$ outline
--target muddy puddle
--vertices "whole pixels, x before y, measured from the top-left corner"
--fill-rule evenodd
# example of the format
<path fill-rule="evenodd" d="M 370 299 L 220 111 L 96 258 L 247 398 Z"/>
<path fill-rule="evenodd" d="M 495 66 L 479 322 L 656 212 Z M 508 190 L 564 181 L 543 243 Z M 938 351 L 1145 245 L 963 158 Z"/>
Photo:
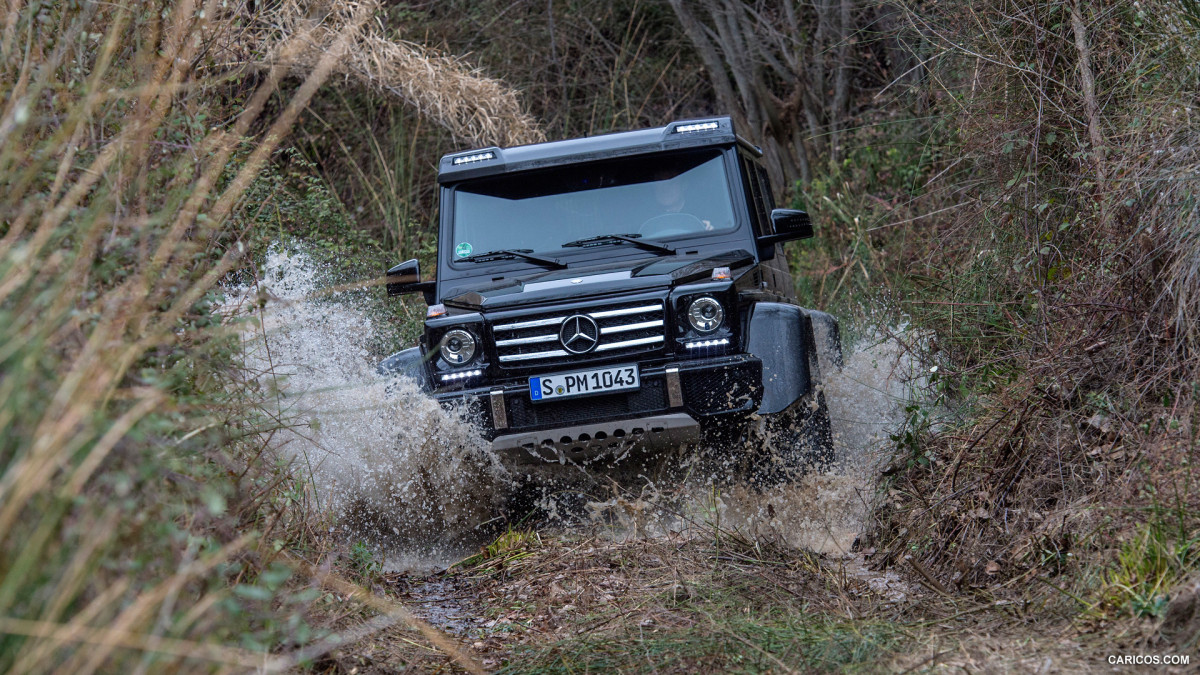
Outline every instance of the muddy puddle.
<path fill-rule="evenodd" d="M 412 577 L 404 573 L 393 573 L 384 577 L 391 591 L 416 617 L 441 630 L 456 636 L 466 636 L 481 629 L 495 627 L 495 621 L 484 618 L 477 603 L 473 599 L 478 595 L 471 586 L 453 577 L 432 575 L 427 577 Z"/>

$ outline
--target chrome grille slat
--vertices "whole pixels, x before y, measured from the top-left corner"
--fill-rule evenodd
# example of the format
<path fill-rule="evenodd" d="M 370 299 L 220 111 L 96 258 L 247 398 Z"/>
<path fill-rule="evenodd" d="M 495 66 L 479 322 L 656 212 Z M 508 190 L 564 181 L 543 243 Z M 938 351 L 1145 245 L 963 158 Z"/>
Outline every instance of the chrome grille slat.
<path fill-rule="evenodd" d="M 664 336 L 655 336 L 630 340 L 619 342 L 602 344 L 596 347 L 594 351 L 606 351 L 628 347 L 658 343 L 664 341 Z"/>
<path fill-rule="evenodd" d="M 526 328 L 541 327 L 561 324 L 566 317 L 559 317 L 542 319 L 494 326 L 494 330 L 516 330 Z"/>
<path fill-rule="evenodd" d="M 541 335 L 528 337 L 500 340 L 495 343 L 497 347 L 511 346 L 542 343 L 555 341 L 559 338 L 557 334 L 551 334 L 549 335 Z"/>
<path fill-rule="evenodd" d="M 538 352 L 522 354 L 503 355 L 498 358 L 502 362 L 509 362 L 548 358 L 569 355 L 565 350 L 553 350 L 552 351 Z"/>
<path fill-rule="evenodd" d="M 588 315 L 596 319 L 604 318 L 656 311 L 660 311 L 664 308 L 662 304 L 658 304 L 639 307 L 627 308 L 615 310 L 609 310 L 597 312 L 593 312 Z"/>
<path fill-rule="evenodd" d="M 638 330 L 662 326 L 663 320 L 656 320 L 654 321 L 649 321 L 632 324 L 604 327 L 600 329 L 601 335 Z"/>
<path fill-rule="evenodd" d="M 517 316 L 492 327 L 499 362 L 507 367 L 532 367 L 543 361 L 548 367 L 586 362 L 589 358 L 608 357 L 625 354 L 633 356 L 657 348 L 665 343 L 665 304 L 658 301 L 628 301 L 597 307 L 592 310 L 568 311 L 561 308 L 548 310 L 540 315 L 533 313 L 528 318 Z M 575 314 L 587 315 L 597 322 L 599 330 L 599 342 L 593 350 L 582 354 L 571 353 L 560 345 L 559 330 L 565 321 Z M 552 328 L 555 332 L 547 333 L 546 328 Z"/>

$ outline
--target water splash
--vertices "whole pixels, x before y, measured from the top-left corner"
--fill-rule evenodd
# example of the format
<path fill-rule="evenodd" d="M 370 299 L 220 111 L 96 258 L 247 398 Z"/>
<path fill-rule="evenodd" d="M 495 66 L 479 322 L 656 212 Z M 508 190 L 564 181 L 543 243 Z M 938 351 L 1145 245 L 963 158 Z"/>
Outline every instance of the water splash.
<path fill-rule="evenodd" d="M 884 460 L 890 435 L 902 423 L 905 406 L 912 400 L 914 387 L 920 387 L 923 374 L 900 338 L 877 335 L 863 340 L 851 350 L 841 371 L 831 371 L 823 384 L 832 422 L 837 460 L 843 473 L 874 472 Z"/>
<path fill-rule="evenodd" d="M 494 457 L 464 413 L 445 410 L 408 380 L 390 380 L 376 374 L 367 341 L 375 332 L 371 320 L 355 307 L 354 298 L 320 295 L 319 268 L 307 255 L 274 247 L 266 257 L 260 282 L 232 290 L 225 305 L 227 315 L 253 315 L 243 334 L 246 367 L 270 395 L 270 412 L 287 423 L 270 439 L 278 452 L 302 465 L 320 508 L 340 538 L 365 542 L 387 553 L 390 568 L 433 570 L 459 559 L 488 534 L 482 526 L 503 516 L 514 478 Z M 571 485 L 544 493 L 570 496 L 583 479 L 590 502 L 574 493 L 575 504 L 564 508 L 554 497 L 543 500 L 544 511 L 564 529 L 618 523 L 619 536 L 651 536 L 716 523 L 753 537 L 834 556 L 849 551 L 869 515 L 876 471 L 884 456 L 889 434 L 900 422 L 914 370 L 898 340 L 879 339 L 851 348 L 840 372 L 826 365 L 824 389 L 834 430 L 835 462 L 833 469 L 766 488 L 729 481 L 728 464 L 702 464 L 691 450 L 674 452 L 630 468 L 627 461 L 620 489 L 600 467 L 565 467 Z M 771 439 L 745 451 L 770 454 Z M 650 472 L 655 463 L 674 471 Z"/>
<path fill-rule="evenodd" d="M 376 373 L 366 342 L 375 331 L 369 318 L 336 296 L 322 296 L 318 291 L 319 268 L 307 255 L 276 247 L 268 252 L 259 282 L 230 292 L 225 305 L 227 314 L 243 313 L 264 300 L 243 333 L 245 366 L 271 394 L 270 413 L 287 423 L 270 440 L 280 453 L 303 466 L 321 512 L 330 517 L 333 533 L 348 540 L 362 540 L 406 564 L 433 568 L 451 561 L 473 544 L 481 526 L 501 514 L 508 478 L 464 414 L 445 410 L 408 380 L 384 378 Z"/>
<path fill-rule="evenodd" d="M 846 555 L 865 529 L 875 496 L 875 484 L 880 466 L 890 457 L 891 435 L 903 421 L 904 408 L 910 399 L 917 367 L 900 341 L 892 337 L 864 340 L 849 350 L 840 370 L 825 365 L 823 390 L 830 413 L 835 455 L 833 466 L 827 471 L 806 474 L 793 482 L 762 491 L 735 489 L 722 502 L 724 522 L 743 528 L 752 536 L 770 539 L 790 546 L 828 555 Z"/>
<path fill-rule="evenodd" d="M 653 536 L 690 531 L 706 532 L 716 525 L 756 541 L 764 541 L 837 557 L 848 554 L 866 526 L 875 495 L 875 483 L 879 468 L 890 455 L 890 435 L 902 423 L 904 406 L 910 401 L 913 383 L 919 381 L 918 370 L 900 341 L 892 337 L 864 341 L 848 351 L 844 367 L 839 370 L 824 364 L 824 392 L 831 417 L 835 456 L 833 465 L 824 471 L 811 471 L 788 481 L 764 487 L 726 479 L 722 465 L 707 464 L 701 471 L 689 473 L 681 485 L 670 487 L 654 481 L 589 504 L 591 516 L 611 523 L 614 536 Z M 770 458 L 774 441 L 770 435 L 736 450 Z"/>

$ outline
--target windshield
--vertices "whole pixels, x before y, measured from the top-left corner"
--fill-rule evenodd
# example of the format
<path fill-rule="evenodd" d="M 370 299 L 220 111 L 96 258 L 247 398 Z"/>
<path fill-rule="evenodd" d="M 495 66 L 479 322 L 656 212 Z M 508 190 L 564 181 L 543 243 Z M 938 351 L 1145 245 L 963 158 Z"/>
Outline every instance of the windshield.
<path fill-rule="evenodd" d="M 720 149 L 707 150 L 576 165 L 506 176 L 488 177 L 455 187 L 452 260 L 482 252 L 517 249 L 539 252 L 562 249 L 563 245 L 591 237 L 614 234 L 649 239 L 658 239 L 727 232 L 736 228 L 724 161 Z"/>

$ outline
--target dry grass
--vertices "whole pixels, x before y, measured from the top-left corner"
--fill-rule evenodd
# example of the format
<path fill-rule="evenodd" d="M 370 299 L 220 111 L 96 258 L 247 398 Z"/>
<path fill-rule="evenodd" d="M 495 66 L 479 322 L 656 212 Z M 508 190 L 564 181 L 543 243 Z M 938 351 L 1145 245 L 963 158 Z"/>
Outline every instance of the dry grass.
<path fill-rule="evenodd" d="M 203 17 L 217 17 L 221 2 L 145 6 L 141 3 L 9 4 L 0 51 L 0 243 L 0 669 L 33 673 L 132 670 L 286 669 L 321 655 L 349 638 L 312 627 L 314 599 L 340 598 L 368 616 L 410 625 L 467 670 L 478 672 L 473 660 L 394 603 L 377 600 L 333 571 L 302 561 L 314 536 L 288 467 L 275 465 L 269 446 L 271 430 L 288 421 L 268 418 L 245 374 L 235 372 L 234 343 L 212 310 L 219 280 L 245 261 L 246 249 L 231 230 L 260 204 L 246 204 L 244 197 L 312 97 L 356 46 L 373 7 L 355 4 L 313 55 L 313 30 L 279 39 L 274 60 L 255 90 L 225 108 L 212 104 L 224 83 L 199 65 L 230 35 Z M 302 83 L 279 109 L 267 106 L 282 76 L 302 72 Z"/>
<path fill-rule="evenodd" d="M 1094 592 L 1088 572 L 1114 561 L 1118 541 L 1146 521 L 1160 494 L 1181 495 L 1184 539 L 1194 530 L 1200 501 L 1188 477 L 1160 468 L 1197 459 L 1197 445 L 1160 442 L 1196 405 L 1194 385 L 1200 355 L 1195 341 L 1197 220 L 1194 94 L 1197 74 L 1188 50 L 1196 32 L 1179 3 L 1100 4 L 1001 2 L 959 3 L 910 11 L 910 22 L 932 49 L 928 98 L 948 111 L 955 134 L 914 207 L 934 217 L 906 226 L 909 249 L 918 255 L 908 309 L 925 333 L 911 347 L 940 369 L 914 410 L 891 475 L 876 540 L 888 562 L 918 559 L 953 588 L 1024 593 L 1050 577 L 1085 594 Z"/>
<path fill-rule="evenodd" d="M 422 609 L 418 612 L 453 631 L 487 667 L 506 673 L 557 673 L 603 671 L 638 673 L 727 672 L 904 672 L 960 664 L 974 671 L 999 672 L 1033 667 L 1068 673 L 1097 665 L 1115 642 L 1083 639 L 1056 597 L 1030 602 L 945 595 L 912 578 L 869 571 L 861 557 L 829 558 L 741 539 L 735 532 L 709 529 L 656 537 L 627 537 L 593 526 L 576 526 L 568 533 L 552 530 L 510 530 L 471 558 L 444 573 L 429 576 L 387 575 L 382 589 Z M 331 656 L 330 665 L 386 667 L 404 662 L 430 671 L 446 663 L 445 658 L 400 639 L 346 646 Z M 1132 649 L 1142 635 L 1134 632 L 1114 644 Z"/>
<path fill-rule="evenodd" d="M 717 539 L 694 532 L 657 538 L 617 539 L 598 531 L 582 528 L 566 538 L 554 534 L 510 533 L 445 578 L 471 600 L 478 617 L 466 636 L 490 666 L 507 661 L 505 672 L 568 671 L 572 669 L 678 672 L 696 669 L 759 668 L 788 671 L 827 657 L 852 660 L 878 657 L 895 636 L 881 627 L 900 616 L 898 607 L 885 607 L 866 580 L 840 573 L 836 561 L 825 567 L 817 557 L 764 548 L 726 531 Z M 801 652 L 815 640 L 832 638 L 836 642 L 819 656 Z M 870 635 L 865 643 L 851 647 L 841 642 L 853 635 Z M 418 585 L 403 578 L 394 581 L 402 591 Z M 856 622 L 866 615 L 873 618 L 861 625 Z"/>
<path fill-rule="evenodd" d="M 286 63 L 291 73 L 304 76 L 314 68 L 335 41 L 344 37 L 349 43 L 344 55 L 336 61 L 336 72 L 353 81 L 399 98 L 462 140 L 482 145 L 520 145 L 546 140 L 534 119 L 525 111 L 518 93 L 502 82 L 485 76 L 460 58 L 441 54 L 416 44 L 386 37 L 382 24 L 373 17 L 381 5 L 375 0 L 287 0 L 266 4 L 266 8 L 250 16 L 249 28 L 238 33 L 238 40 L 227 48 L 246 64 Z M 296 42 L 300 45 L 294 53 L 286 53 Z M 231 20 L 244 18 L 240 13 L 232 13 Z"/>

